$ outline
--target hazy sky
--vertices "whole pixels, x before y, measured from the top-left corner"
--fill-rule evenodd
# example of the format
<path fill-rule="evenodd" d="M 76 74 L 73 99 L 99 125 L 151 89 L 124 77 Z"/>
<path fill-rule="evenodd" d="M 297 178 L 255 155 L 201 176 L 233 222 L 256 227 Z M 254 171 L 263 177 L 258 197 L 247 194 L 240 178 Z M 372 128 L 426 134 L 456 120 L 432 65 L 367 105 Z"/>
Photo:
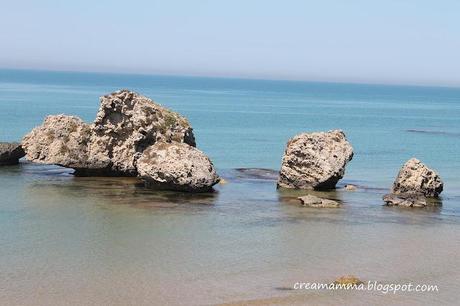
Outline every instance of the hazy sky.
<path fill-rule="evenodd" d="M 52 0 L 0 0 L 2 15 L 0 19 L 0 68 L 36 68 L 40 69 L 198 75 L 262 78 L 362 82 L 450 85 L 460 86 L 460 0 L 449 0 L 380 0 L 319 0 L 315 1 L 228 0 L 203 1 L 169 0 L 160 1 L 144 0 L 119 1 L 97 0 L 62 1 Z"/>

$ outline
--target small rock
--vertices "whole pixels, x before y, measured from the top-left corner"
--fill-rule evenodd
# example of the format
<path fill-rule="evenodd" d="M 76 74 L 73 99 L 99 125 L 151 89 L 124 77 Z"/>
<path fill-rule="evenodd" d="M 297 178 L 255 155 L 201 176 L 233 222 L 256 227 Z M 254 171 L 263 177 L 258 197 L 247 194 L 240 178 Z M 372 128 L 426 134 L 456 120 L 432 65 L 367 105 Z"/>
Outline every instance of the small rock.
<path fill-rule="evenodd" d="M 359 285 L 364 283 L 358 278 L 352 275 L 346 275 L 348 276 L 344 276 L 340 277 L 334 281 L 334 284 L 347 285 L 349 284 L 354 285 Z"/>
<path fill-rule="evenodd" d="M 418 193 L 423 195 L 426 197 L 437 197 L 443 190 L 443 182 L 437 173 L 433 170 L 429 168 L 416 158 L 412 158 L 403 165 L 396 178 L 392 188 L 391 193 L 397 194 L 414 193 Z"/>
<path fill-rule="evenodd" d="M 298 198 L 301 202 L 303 206 L 315 207 L 320 208 L 333 208 L 340 207 L 340 203 L 336 201 L 328 199 L 324 199 L 316 196 L 310 195 L 305 195 L 307 196 L 298 197 Z"/>
<path fill-rule="evenodd" d="M 19 163 L 19 159 L 25 156 L 25 153 L 22 147 L 19 143 L 14 143 L 0 142 L 0 166 L 5 165 L 15 165 Z"/>
<path fill-rule="evenodd" d="M 406 193 L 404 194 L 388 194 L 383 197 L 383 201 L 389 206 L 395 206 L 416 207 L 426 207 L 427 205 L 427 201 L 425 197 L 423 195 L 414 193 Z"/>
<path fill-rule="evenodd" d="M 301 189 L 333 189 L 339 180 L 344 176 L 346 164 L 353 158 L 353 148 L 347 140 L 343 131 L 339 130 L 326 132 L 304 133 L 296 136 L 289 140 L 283 157 L 282 164 L 278 181 L 277 187 Z"/>
<path fill-rule="evenodd" d="M 184 143 L 175 142 L 171 143 L 162 142 L 158 142 L 146 149 L 141 157 L 137 162 L 137 167 L 140 177 L 146 184 L 146 186 L 156 189 L 173 190 L 193 192 L 203 192 L 210 191 L 213 185 L 219 183 L 219 178 L 210 159 L 205 154 L 194 147 Z"/>
<path fill-rule="evenodd" d="M 344 186 L 345 190 L 350 191 L 356 191 L 357 189 L 357 187 L 356 186 L 351 184 L 348 184 Z"/>

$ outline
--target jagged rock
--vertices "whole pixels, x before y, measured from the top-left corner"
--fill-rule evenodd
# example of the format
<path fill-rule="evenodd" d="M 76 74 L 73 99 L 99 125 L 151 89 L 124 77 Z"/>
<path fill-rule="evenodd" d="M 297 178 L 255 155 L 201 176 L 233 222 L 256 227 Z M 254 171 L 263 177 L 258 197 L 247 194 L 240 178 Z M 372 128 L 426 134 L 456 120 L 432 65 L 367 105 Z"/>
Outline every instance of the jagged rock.
<path fill-rule="evenodd" d="M 155 189 L 174 190 L 196 192 L 203 192 L 211 190 L 212 186 L 219 182 L 219 178 L 210 159 L 202 152 L 188 144 L 175 142 L 170 143 L 158 142 L 146 149 L 141 157 L 137 162 L 137 167 L 140 178 L 144 180 L 147 186 Z"/>
<path fill-rule="evenodd" d="M 416 207 L 425 207 L 427 206 L 427 202 L 426 198 L 422 195 L 421 194 L 409 193 L 405 193 L 401 194 L 388 194 L 383 197 L 383 201 L 389 206 L 395 206 Z"/>
<path fill-rule="evenodd" d="M 436 197 L 443 191 L 443 182 L 437 173 L 433 170 L 429 168 L 416 158 L 412 158 L 403 165 L 396 178 L 392 188 L 391 193 L 397 194 L 414 193 L 423 195 L 426 197 Z"/>
<path fill-rule="evenodd" d="M 100 98 L 100 107 L 94 123 L 90 125 L 76 117 L 61 115 L 47 117 L 43 125 L 36 128 L 24 137 L 22 144 L 28 160 L 35 162 L 59 165 L 75 169 L 77 175 L 102 175 L 133 176 L 137 175 L 136 163 L 145 149 L 159 141 L 170 142 L 184 142 L 195 147 L 195 141 L 191 126 L 185 118 L 155 103 L 150 99 L 136 93 L 126 90 L 121 90 Z"/>
<path fill-rule="evenodd" d="M 303 206 L 315 207 L 320 208 L 335 208 L 340 206 L 340 203 L 336 201 L 328 199 L 324 199 L 313 195 L 305 195 L 307 196 L 298 197 L 298 198 L 301 202 Z"/>
<path fill-rule="evenodd" d="M 75 169 L 87 167 L 88 151 L 88 146 L 91 130 L 90 126 L 77 117 L 64 115 L 54 115 L 46 117 L 43 125 L 35 128 L 23 138 L 22 145 L 25 151 L 28 160 L 39 163 L 54 164 Z"/>
<path fill-rule="evenodd" d="M 124 90 L 101 97 L 100 102 L 100 107 L 93 125 L 92 130 L 89 154 L 89 164 L 101 165 L 115 173 L 136 175 L 136 162 L 146 148 L 159 141 L 172 142 L 184 142 L 195 147 L 195 141 L 191 126 L 185 118 L 155 103 L 150 99 L 133 92 Z"/>
<path fill-rule="evenodd" d="M 277 187 L 305 189 L 328 189 L 335 188 L 337 182 L 344 176 L 346 164 L 353 158 L 353 148 L 347 140 L 343 131 L 339 130 L 326 132 L 304 133 L 296 136 L 289 140 L 284 155 Z"/>
<path fill-rule="evenodd" d="M 19 143 L 15 143 L 0 142 L 0 166 L 5 165 L 15 165 L 19 163 L 19 159 L 25 156 L 25 152 L 24 151 Z"/>

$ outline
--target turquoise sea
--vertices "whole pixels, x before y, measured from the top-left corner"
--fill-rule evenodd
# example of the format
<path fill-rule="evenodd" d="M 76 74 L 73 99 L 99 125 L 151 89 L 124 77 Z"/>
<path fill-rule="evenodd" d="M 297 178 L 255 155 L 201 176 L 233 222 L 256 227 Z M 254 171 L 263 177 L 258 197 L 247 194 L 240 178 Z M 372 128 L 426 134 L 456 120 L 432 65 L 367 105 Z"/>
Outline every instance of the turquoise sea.
<path fill-rule="evenodd" d="M 72 114 L 90 122 L 94 119 L 99 103 L 99 96 L 124 88 L 136 91 L 186 116 L 193 126 L 198 147 L 210 156 L 226 184 L 217 186 L 215 194 L 193 195 L 145 190 L 135 178 L 75 178 L 64 168 L 24 163 L 0 169 L 0 305 L 139 305 L 244 303 L 250 301 L 255 304 L 364 304 L 380 305 L 431 304 L 454 305 L 458 298 L 460 227 L 460 88 L 423 87 L 188 77 L 14 70 L 0 70 L 0 141 L 18 141 L 49 114 Z M 335 210 L 310 209 L 299 206 L 294 198 L 306 191 L 287 192 L 277 191 L 272 173 L 261 178 L 235 169 L 243 168 L 279 169 L 285 144 L 290 137 L 305 131 L 322 131 L 342 128 L 355 149 L 355 154 L 339 187 L 352 182 L 360 187 L 356 193 L 339 190 L 324 195 L 343 201 L 343 207 Z M 384 207 L 380 197 L 389 189 L 401 165 L 411 157 L 417 157 L 440 174 L 445 186 L 440 207 L 427 209 L 405 209 Z M 330 281 L 345 274 L 354 274 L 363 279 L 390 283 L 413 282 L 439 285 L 441 291 L 436 293 L 322 292 L 288 290 L 297 281 Z"/>

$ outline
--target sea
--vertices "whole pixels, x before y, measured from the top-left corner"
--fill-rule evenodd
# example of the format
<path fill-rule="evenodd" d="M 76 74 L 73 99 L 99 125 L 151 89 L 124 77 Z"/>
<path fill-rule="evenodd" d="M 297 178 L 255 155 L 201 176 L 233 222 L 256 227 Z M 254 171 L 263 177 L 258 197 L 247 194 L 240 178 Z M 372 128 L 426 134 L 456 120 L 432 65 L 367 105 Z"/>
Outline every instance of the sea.
<path fill-rule="evenodd" d="M 135 178 L 73 177 L 72 170 L 50 165 L 41 165 L 22 160 L 18 166 L 0 167 L 0 305 L 338 305 L 456 305 L 459 299 L 460 205 L 460 88 L 332 83 L 197 77 L 19 70 L 0 70 L 0 141 L 18 141 L 51 114 L 76 115 L 88 122 L 94 121 L 101 96 L 123 88 L 133 90 L 187 117 L 193 127 L 198 148 L 210 157 L 224 181 L 211 194 L 193 194 L 148 190 Z M 296 197 L 313 192 L 276 190 L 276 177 L 287 141 L 301 132 L 327 131 L 342 129 L 355 150 L 336 191 L 312 193 L 343 202 L 338 210 L 301 207 Z M 416 209 L 383 206 L 382 196 L 388 192 L 401 166 L 412 157 L 416 157 L 439 173 L 445 185 L 438 206 Z M 355 275 L 365 283 L 437 285 L 437 292 L 384 292 L 376 290 L 295 290 L 295 283 L 329 283 L 344 275 Z M 358 191 L 345 191 L 344 184 L 356 184 Z"/>

